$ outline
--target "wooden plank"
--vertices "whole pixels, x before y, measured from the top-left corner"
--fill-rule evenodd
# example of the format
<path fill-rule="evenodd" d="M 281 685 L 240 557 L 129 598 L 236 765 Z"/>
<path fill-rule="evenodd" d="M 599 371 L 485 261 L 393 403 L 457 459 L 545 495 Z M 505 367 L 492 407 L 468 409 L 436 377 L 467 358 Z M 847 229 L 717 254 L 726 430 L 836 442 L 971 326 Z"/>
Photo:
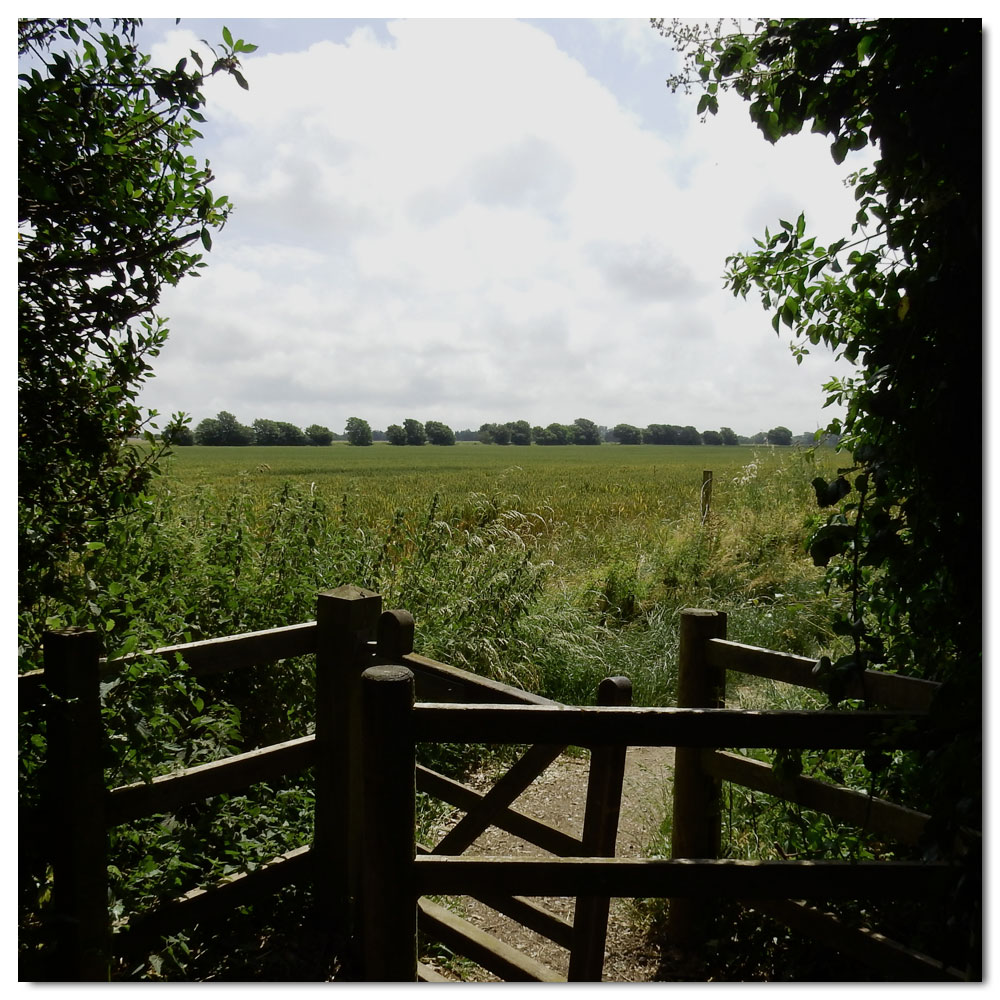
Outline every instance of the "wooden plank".
<path fill-rule="evenodd" d="M 521 896 L 500 896 L 481 894 L 472 897 L 487 906 L 509 917 L 566 949 L 571 949 L 573 936 L 573 925 L 568 921 L 531 900 Z M 431 850 L 417 843 L 417 854 L 430 854 Z"/>
<path fill-rule="evenodd" d="M 967 977 L 961 971 L 884 936 L 866 927 L 851 927 L 834 914 L 810 907 L 800 900 L 748 900 L 745 905 L 778 921 L 793 929 L 814 937 L 824 945 L 842 954 L 850 955 L 886 975 L 894 977 L 898 981 L 966 981 Z"/>
<path fill-rule="evenodd" d="M 425 963 L 418 961 L 417 970 L 418 982 L 441 983 L 445 983 L 458 982 L 455 980 L 451 980 L 442 975 Z"/>
<path fill-rule="evenodd" d="M 741 644 L 723 639 L 713 639 L 707 643 L 707 661 L 714 666 L 823 691 L 823 684 L 814 672 L 817 660 Z M 863 699 L 867 697 L 870 703 L 887 708 L 912 711 L 927 711 L 940 685 L 929 681 L 881 671 L 866 670 L 862 678 L 847 690 L 845 697 Z"/>
<path fill-rule="evenodd" d="M 482 832 L 492 824 L 495 817 L 501 814 L 566 748 L 561 745 L 551 745 L 535 744 L 529 748 L 467 813 L 459 822 L 435 847 L 433 853 L 442 854 L 460 854 L 470 846 Z"/>
<path fill-rule="evenodd" d="M 591 753 L 582 842 L 587 855 L 614 857 L 616 849 L 626 754 L 626 746 L 600 746 L 593 747 Z M 574 914 L 574 932 L 568 972 L 569 982 L 602 981 L 605 956 L 610 900 L 607 896 L 580 895 L 577 899 Z M 608 677 L 601 681 L 598 692 L 598 705 L 631 705 L 632 684 L 626 677 Z"/>
<path fill-rule="evenodd" d="M 102 661 L 101 672 L 102 679 L 115 675 L 129 665 L 150 656 L 169 658 L 179 654 L 195 676 L 201 678 L 228 671 L 315 653 L 317 637 L 316 621 L 312 621 L 278 628 L 163 647 L 154 650 L 135 653 L 118 659 Z"/>
<path fill-rule="evenodd" d="M 116 934 L 116 950 L 129 952 L 144 947 L 151 940 L 227 913 L 236 907 L 256 902 L 290 885 L 302 883 L 311 878 L 313 858 L 310 847 L 305 846 L 284 853 L 251 872 L 234 874 L 207 888 L 193 890 L 150 911 L 133 917 L 122 925 Z"/>
<path fill-rule="evenodd" d="M 38 669 L 19 674 L 17 684 L 18 708 L 21 712 L 37 709 L 41 707 L 46 697 L 46 682 L 44 669 Z"/>
<path fill-rule="evenodd" d="M 702 750 L 702 765 L 705 771 L 721 780 L 730 781 L 816 810 L 905 844 L 917 844 L 930 817 L 926 814 L 886 800 L 872 797 L 865 793 L 802 776 L 787 779 L 778 777 L 770 766 L 765 763 L 728 752 Z"/>
<path fill-rule="evenodd" d="M 558 945 L 568 950 L 572 948 L 573 938 L 573 924 L 524 896 L 497 896 L 486 894 L 480 894 L 471 897 L 514 920 Z"/>
<path fill-rule="evenodd" d="M 620 743 L 631 746 L 809 748 L 862 749 L 874 745 L 901 748 L 932 747 L 941 741 L 930 731 L 926 716 L 907 712 L 821 711 L 741 711 L 725 709 L 632 708 L 523 705 L 448 705 L 428 702 L 414 706 L 416 740 L 430 742 L 527 743 L 548 742 L 585 746 Z"/>
<path fill-rule="evenodd" d="M 421 686 L 426 683 L 425 679 L 432 679 L 438 685 L 445 685 L 465 702 L 497 704 L 554 705 L 559 703 L 511 686 L 411 652 L 395 661 L 410 668 L 414 672 L 419 697 L 423 697 Z M 554 742 L 549 739 L 529 742 Z"/>
<path fill-rule="evenodd" d="M 471 959 L 507 982 L 566 982 L 565 978 L 558 975 L 551 970 L 441 906 L 421 897 L 418 901 L 418 921 L 422 932 L 460 954 Z"/>
<path fill-rule="evenodd" d="M 315 737 L 311 735 L 155 778 L 149 783 L 140 782 L 112 789 L 107 794 L 107 824 L 112 825 L 159 813 L 172 811 L 183 804 L 214 795 L 239 791 L 255 783 L 270 780 L 311 766 L 315 759 Z"/>
<path fill-rule="evenodd" d="M 577 838 L 508 807 L 493 817 L 493 825 L 558 856 L 579 856 L 583 851 L 582 842 Z M 478 806 L 484 796 L 458 782 L 418 765 L 416 771 L 416 784 L 418 790 L 439 798 L 463 810 L 470 810 Z"/>
<path fill-rule="evenodd" d="M 582 894 L 605 894 L 612 897 L 673 898 L 711 896 L 736 899 L 798 898 L 901 899 L 944 897 L 955 888 L 956 869 L 943 863 L 800 861 L 769 862 L 728 860 L 581 858 L 537 859 L 473 858 L 424 855 L 414 860 L 414 889 L 421 894 L 452 895 L 507 892 L 530 896 L 574 896 Z"/>

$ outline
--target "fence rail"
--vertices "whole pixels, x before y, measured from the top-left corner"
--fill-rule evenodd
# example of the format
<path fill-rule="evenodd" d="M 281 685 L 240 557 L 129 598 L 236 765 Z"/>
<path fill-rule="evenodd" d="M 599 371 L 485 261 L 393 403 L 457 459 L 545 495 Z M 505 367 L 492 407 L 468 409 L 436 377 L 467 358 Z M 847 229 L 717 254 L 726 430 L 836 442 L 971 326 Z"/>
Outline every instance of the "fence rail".
<path fill-rule="evenodd" d="M 110 956 L 118 950 L 132 953 L 159 937 L 254 901 L 296 882 L 313 882 L 322 920 L 356 946 L 352 955 L 342 957 L 363 971 L 364 951 L 360 915 L 360 859 L 367 837 L 362 818 L 359 679 L 363 670 L 374 663 L 400 659 L 416 672 L 422 697 L 548 707 L 555 702 L 413 653 L 413 618 L 404 611 L 382 612 L 379 596 L 352 586 L 319 595 L 316 622 L 162 648 L 110 660 L 101 658 L 94 633 L 75 629 L 46 636 L 46 668 L 19 678 L 20 707 L 46 707 L 51 736 L 45 814 L 34 823 L 35 829 L 59 829 L 53 843 L 55 921 L 64 931 L 54 946 L 52 970 L 57 979 L 106 980 Z M 141 782 L 105 789 L 100 685 L 148 657 L 179 660 L 199 679 L 304 656 L 316 656 L 316 733 Z M 269 861 L 253 872 L 237 874 L 131 917 L 111 935 L 107 907 L 106 839 L 108 827 L 164 813 L 215 795 L 233 793 L 313 766 L 316 772 L 316 812 L 313 842 Z M 498 825 L 550 851 L 577 855 L 587 850 L 582 841 L 510 808 L 510 803 L 566 747 L 547 745 L 530 748 L 495 788 L 485 795 L 422 766 L 417 772 L 417 785 L 468 813 L 437 850 L 462 850 L 489 825 Z M 600 902 L 582 901 L 581 915 L 590 914 L 586 934 L 532 902 L 501 891 L 483 901 L 570 948 L 577 976 L 594 967 L 587 948 L 604 957 Z M 620 794 L 610 782 L 588 806 L 591 815 L 615 816 Z M 503 944 L 492 939 L 490 945 L 466 923 L 464 928 L 502 971 L 509 964 Z M 628 681 L 610 679 L 598 697 L 618 705 Z M 429 928 L 443 926 L 440 913 L 428 903 L 422 918 Z M 587 837 L 606 846 L 608 831 L 592 824 Z M 453 941 L 461 925 L 449 920 L 446 935 Z M 528 961 L 517 978 L 539 972 Z M 594 770 L 607 785 L 607 762 Z M 612 810 L 601 796 L 614 799 Z"/>
<path fill-rule="evenodd" d="M 824 690 L 823 682 L 817 671 L 817 661 L 800 656 L 754 647 L 723 639 L 713 638 L 706 642 L 705 657 L 707 665 L 713 670 L 729 670 L 763 677 L 820 691 Z M 924 712 L 928 711 L 939 685 L 934 682 L 868 669 L 859 677 L 851 680 L 844 693 L 845 698 L 862 700 L 888 708 Z"/>
<path fill-rule="evenodd" d="M 957 874 L 954 865 L 927 862 L 757 861 L 719 860 L 717 854 L 678 856 L 677 844 L 691 841 L 691 830 L 680 832 L 672 860 L 626 859 L 586 856 L 545 859 L 475 858 L 418 853 L 405 823 L 393 824 L 392 817 L 409 817 L 414 807 L 415 746 L 419 742 L 465 740 L 520 743 L 537 739 L 541 733 L 586 745 L 673 745 L 693 751 L 692 761 L 704 756 L 700 750 L 734 734 L 752 739 L 724 739 L 748 746 L 795 746 L 804 733 L 801 715 L 822 722 L 815 746 L 905 745 L 924 716 L 906 712 L 736 713 L 721 709 L 653 709 L 415 704 L 413 673 L 403 666 L 377 666 L 366 670 L 362 678 L 366 744 L 374 750 L 365 759 L 366 817 L 369 830 L 377 831 L 378 848 L 365 855 L 364 883 L 384 891 L 363 893 L 367 968 L 386 981 L 411 981 L 417 976 L 417 898 L 423 895 L 514 893 L 529 896 L 546 895 L 668 897 L 689 942 L 711 900 L 720 898 L 754 900 L 821 899 L 943 899 L 954 890 Z M 718 832 L 699 816 L 694 837 L 708 833 L 710 849 Z M 921 731 L 920 745 L 931 745 L 934 733 Z M 841 723 L 840 735 L 826 721 Z"/>
<path fill-rule="evenodd" d="M 926 715 L 937 685 L 868 671 L 852 694 L 881 710 L 800 712 L 744 712 L 725 708 L 725 672 L 734 670 L 813 688 L 820 686 L 812 660 L 729 642 L 722 613 L 691 610 L 682 613 L 677 708 L 633 708 L 626 678 L 605 679 L 595 707 L 568 707 L 414 653 L 414 619 L 404 611 L 382 612 L 379 595 L 353 586 L 318 595 L 316 621 L 102 661 L 94 633 L 70 629 L 46 636 L 45 667 L 19 679 L 21 707 L 39 705 L 47 710 L 49 740 L 44 825 L 60 834 L 52 838 L 55 976 L 71 980 L 106 980 L 113 943 L 107 912 L 107 828 L 312 767 L 315 775 L 315 828 L 312 842 L 251 872 L 190 893 L 129 921 L 127 940 L 137 944 L 303 881 L 313 883 L 319 922 L 353 944 L 347 959 L 367 979 L 435 979 L 416 957 L 416 923 L 506 978 L 549 980 L 553 974 L 419 897 L 428 894 L 471 894 L 570 950 L 570 980 L 601 979 L 609 896 L 670 897 L 670 932 L 676 945 L 700 940 L 713 899 L 732 897 L 801 927 L 819 929 L 865 959 L 939 978 L 962 978 L 932 959 L 804 905 L 801 898 L 937 898 L 952 888 L 956 873 L 946 865 L 907 863 L 741 862 L 719 859 L 721 781 L 733 782 L 816 809 L 909 845 L 917 841 L 929 817 L 909 808 L 808 778 L 782 779 L 769 766 L 720 748 L 930 748 L 937 738 Z M 316 657 L 315 734 L 146 781 L 107 790 L 103 777 L 101 683 L 149 655 L 180 658 L 199 679 L 297 657 Z M 676 746 L 671 861 L 614 858 L 626 746 Z M 516 798 L 569 744 L 592 748 L 583 836 L 576 838 L 512 808 Z M 420 741 L 530 744 L 516 764 L 485 794 L 416 764 L 414 747 Z M 437 796 L 467 814 L 436 846 L 417 845 L 414 830 L 414 790 Z M 557 857 L 531 861 L 458 857 L 490 825 L 507 830 Z M 528 898 L 541 895 L 577 896 L 574 922 L 564 921 Z"/>

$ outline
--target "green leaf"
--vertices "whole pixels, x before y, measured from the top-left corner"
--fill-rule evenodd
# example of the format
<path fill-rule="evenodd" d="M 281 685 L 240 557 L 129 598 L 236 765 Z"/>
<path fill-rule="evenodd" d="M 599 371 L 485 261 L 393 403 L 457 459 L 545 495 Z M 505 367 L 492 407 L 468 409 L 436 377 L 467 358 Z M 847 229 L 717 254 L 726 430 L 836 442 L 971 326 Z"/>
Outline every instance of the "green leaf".
<path fill-rule="evenodd" d="M 228 27 L 224 26 L 222 30 L 222 34 L 223 38 L 227 45 L 231 47 L 233 46 L 233 38 L 231 33 Z"/>
<path fill-rule="evenodd" d="M 206 250 L 212 250 L 212 241 L 211 236 L 207 228 L 202 228 L 200 235 L 201 241 Z"/>
<path fill-rule="evenodd" d="M 809 540 L 808 549 L 815 565 L 820 567 L 828 565 L 831 558 L 841 554 L 847 550 L 854 538 L 855 532 L 850 525 L 842 523 L 832 523 L 820 527 Z"/>

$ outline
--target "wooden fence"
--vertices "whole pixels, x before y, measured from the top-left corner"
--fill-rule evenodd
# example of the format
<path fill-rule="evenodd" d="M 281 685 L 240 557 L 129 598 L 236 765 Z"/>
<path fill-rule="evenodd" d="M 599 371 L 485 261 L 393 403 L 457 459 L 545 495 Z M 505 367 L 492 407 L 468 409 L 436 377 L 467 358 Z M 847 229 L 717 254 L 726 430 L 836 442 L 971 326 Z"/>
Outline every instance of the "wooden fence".
<path fill-rule="evenodd" d="M 915 843 L 928 817 L 912 810 L 808 778 L 782 779 L 768 765 L 715 748 L 729 746 L 801 749 L 927 748 L 937 744 L 926 713 L 937 685 L 868 671 L 848 695 L 889 706 L 888 710 L 747 712 L 724 709 L 725 672 L 731 669 L 818 688 L 812 660 L 725 641 L 725 614 L 693 610 L 682 613 L 678 709 L 512 705 L 417 704 L 408 659 L 364 672 L 366 828 L 378 839 L 378 849 L 365 856 L 365 883 L 383 891 L 362 893 L 366 968 L 381 981 L 411 981 L 417 976 L 417 901 L 423 894 L 467 894 L 480 897 L 504 890 L 529 896 L 668 897 L 672 943 L 691 946 L 705 933 L 709 911 L 721 899 L 738 899 L 902 980 L 965 979 L 963 972 L 867 929 L 851 927 L 802 901 L 810 899 L 918 900 L 942 905 L 956 885 L 956 869 L 948 864 L 919 862 L 791 861 L 774 862 L 719 860 L 720 783 L 723 779 L 790 799 L 906 843 Z M 426 855 L 416 849 L 410 824 L 393 820 L 413 810 L 415 745 L 421 742 L 532 742 L 545 739 L 593 747 L 676 746 L 672 859 L 656 860 L 582 856 L 537 860 Z"/>
<path fill-rule="evenodd" d="M 318 596 L 316 622 L 175 646 L 112 661 L 102 660 L 95 632 L 73 629 L 50 633 L 45 638 L 45 668 L 19 677 L 20 708 L 41 708 L 46 712 L 48 739 L 42 815 L 21 818 L 23 831 L 46 839 L 53 868 L 51 978 L 72 981 L 107 981 L 112 956 L 155 944 L 159 939 L 296 884 L 312 884 L 331 939 L 348 946 L 344 959 L 356 976 L 368 978 L 360 905 L 364 867 L 382 824 L 366 825 L 362 787 L 361 674 L 371 664 L 404 662 L 417 678 L 418 696 L 447 701 L 555 707 L 552 701 L 413 653 L 413 619 L 404 611 L 382 611 L 380 596 L 356 587 L 344 587 Z M 145 656 L 180 657 L 199 680 L 295 657 L 316 656 L 315 732 L 300 738 L 126 786 L 106 789 L 103 768 L 105 738 L 101 717 L 101 685 Z M 113 932 L 108 912 L 107 833 L 110 826 L 172 811 L 209 796 L 234 793 L 311 767 L 315 769 L 315 820 L 312 844 L 273 859 L 258 869 L 185 894 L 135 918 Z M 600 750 L 593 754 L 583 839 L 575 838 L 511 808 L 510 803 L 566 748 L 547 739 L 529 748 L 486 795 L 422 766 L 415 770 L 418 787 L 467 813 L 438 846 L 421 848 L 422 852 L 461 852 L 489 825 L 497 825 L 558 855 L 614 854 L 625 748 Z M 499 887 L 482 900 L 570 950 L 569 979 L 600 979 L 607 923 L 607 899 L 581 899 L 573 924 Z M 561 977 L 425 899 L 418 901 L 425 933 L 476 958 L 484 966 L 507 980 L 553 980 Z M 598 689 L 599 704 L 627 705 L 632 689 L 624 678 L 607 678 Z M 421 979 L 435 979 L 432 969 L 421 967 Z M 385 826 L 399 829 L 400 816 Z"/>
<path fill-rule="evenodd" d="M 300 656 L 316 656 L 315 732 L 301 738 L 130 786 L 104 788 L 100 685 L 139 657 L 103 661 L 93 632 L 70 630 L 46 636 L 45 669 L 20 677 L 21 705 L 43 703 L 48 713 L 45 811 L 37 828 L 59 831 L 52 839 L 55 979 L 104 981 L 117 946 L 107 913 L 107 827 L 174 810 L 186 803 L 315 767 L 315 826 L 312 844 L 206 889 L 196 889 L 131 922 L 128 939 L 148 942 L 294 884 L 312 884 L 331 933 L 350 943 L 347 958 L 358 977 L 378 981 L 437 978 L 417 962 L 416 927 L 507 980 L 552 980 L 560 977 L 424 898 L 440 894 L 472 895 L 570 950 L 569 980 L 600 980 L 610 896 L 670 897 L 671 930 L 679 942 L 696 942 L 712 898 L 747 898 L 782 920 L 816 927 L 843 948 L 892 963 L 910 978 L 955 978 L 958 974 L 911 950 L 829 923 L 833 919 L 798 902 L 803 898 L 936 898 L 951 890 L 955 873 L 945 865 L 908 863 L 742 862 L 718 860 L 719 782 L 736 781 L 822 809 L 911 843 L 926 816 L 800 777 L 788 785 L 756 761 L 717 751 L 718 747 L 852 748 L 890 740 L 898 747 L 928 746 L 934 739 L 925 714 L 934 685 L 881 675 L 867 676 L 865 696 L 891 710 L 855 712 L 739 712 L 722 709 L 726 668 L 814 686 L 814 661 L 725 642 L 725 615 L 693 611 L 681 614 L 680 708 L 631 708 L 628 680 L 610 677 L 601 684 L 596 708 L 567 707 L 413 653 L 413 620 L 406 612 L 382 611 L 380 596 L 352 586 L 319 595 L 316 622 L 157 650 L 159 656 L 178 655 L 198 678 Z M 614 859 L 625 749 L 628 745 L 676 746 L 672 861 Z M 579 840 L 511 808 L 514 799 L 570 743 L 592 749 L 584 834 Z M 416 764 L 414 747 L 420 741 L 529 744 L 517 763 L 485 795 Z M 490 824 L 506 829 L 554 854 L 554 860 L 518 861 L 460 856 Z M 467 814 L 439 843 L 431 847 L 415 844 L 415 791 L 437 796 Z M 524 897 L 541 894 L 578 897 L 572 925 Z"/>

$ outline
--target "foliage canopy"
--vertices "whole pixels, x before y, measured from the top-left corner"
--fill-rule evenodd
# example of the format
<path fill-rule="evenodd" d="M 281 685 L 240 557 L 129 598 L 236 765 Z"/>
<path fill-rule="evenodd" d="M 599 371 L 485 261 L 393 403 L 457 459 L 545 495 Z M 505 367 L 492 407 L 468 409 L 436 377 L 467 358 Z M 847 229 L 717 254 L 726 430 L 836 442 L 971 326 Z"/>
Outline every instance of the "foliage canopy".
<path fill-rule="evenodd" d="M 870 145 L 878 151 L 873 167 L 849 175 L 858 207 L 850 233 L 824 247 L 809 233 L 804 214 L 765 231 L 754 252 L 730 256 L 725 281 L 736 296 L 757 290 L 776 330 L 790 328 L 798 357 L 819 343 L 856 365 L 856 375 L 826 383 L 827 404 L 844 404 L 845 416 L 829 423 L 852 462 L 833 480 L 817 479 L 814 486 L 820 506 L 833 511 L 808 539 L 813 560 L 849 595 L 838 629 L 853 642 L 853 651 L 835 663 L 822 662 L 834 702 L 847 674 L 877 665 L 945 682 L 935 710 L 955 739 L 946 752 L 929 755 L 925 786 L 936 800 L 937 845 L 952 845 L 955 828 L 981 824 L 981 618 L 982 208 L 982 32 L 978 19 L 776 19 L 713 25 L 652 21 L 684 56 L 684 70 L 667 82 L 673 90 L 701 86 L 698 114 L 716 114 L 720 95 L 730 88 L 749 103 L 750 116 L 770 143 L 809 127 L 829 137 L 833 160 Z"/>
<path fill-rule="evenodd" d="M 808 234 L 804 214 L 765 232 L 754 253 L 730 256 L 725 281 L 741 297 L 756 288 L 778 331 L 787 326 L 798 340 L 792 350 L 800 355 L 822 343 L 858 366 L 856 377 L 826 383 L 827 402 L 846 404 L 846 416 L 827 427 L 853 455 L 859 476 L 828 487 L 816 484 L 821 503 L 838 491 L 843 505 L 811 540 L 812 555 L 823 566 L 839 555 L 858 565 L 847 578 L 866 592 L 851 622 L 861 638 L 857 662 L 888 662 L 940 680 L 980 651 L 979 580 L 981 515 L 967 479 L 970 469 L 979 470 L 981 407 L 981 103 L 982 47 L 980 22 L 969 20 L 861 20 L 779 19 L 732 26 L 653 22 L 685 55 L 685 71 L 667 81 L 672 88 L 703 86 L 698 113 L 716 113 L 720 94 L 730 88 L 750 103 L 749 113 L 769 143 L 799 132 L 805 124 L 831 138 L 831 156 L 840 164 L 850 151 L 877 145 L 875 165 L 849 176 L 859 208 L 850 234 L 824 247 Z M 892 648 L 883 650 L 874 632 L 887 636 Z"/>
<path fill-rule="evenodd" d="M 153 314 L 162 289 L 203 268 L 202 250 L 211 249 L 211 232 L 222 227 L 231 209 L 228 199 L 211 193 L 212 172 L 188 153 L 200 133 L 203 81 L 218 73 L 229 73 L 245 88 L 238 56 L 255 48 L 223 31 L 224 40 L 210 68 L 195 51 L 171 69 L 156 68 L 134 42 L 140 19 L 113 19 L 109 29 L 98 19 L 31 19 L 18 21 L 18 49 L 24 63 L 18 86 L 19 429 L 19 581 L 22 603 L 60 592 L 66 561 L 103 544 L 103 533 L 112 520 L 135 509 L 163 451 L 147 428 L 151 417 L 136 406 L 136 395 L 168 333 L 163 320 Z M 146 433 L 149 449 L 128 448 L 128 439 Z"/>

